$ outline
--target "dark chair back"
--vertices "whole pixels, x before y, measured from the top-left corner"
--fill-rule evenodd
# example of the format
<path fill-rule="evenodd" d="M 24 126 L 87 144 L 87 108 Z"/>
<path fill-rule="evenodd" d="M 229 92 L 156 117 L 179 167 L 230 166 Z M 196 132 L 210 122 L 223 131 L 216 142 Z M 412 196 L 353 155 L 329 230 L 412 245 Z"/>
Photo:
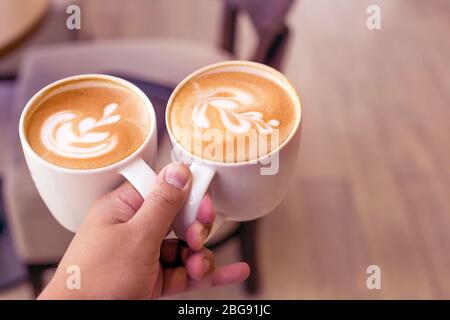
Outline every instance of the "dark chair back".
<path fill-rule="evenodd" d="M 249 60 L 255 61 L 269 65 L 279 70 L 281 69 L 283 64 L 289 37 L 289 29 L 286 23 L 286 17 L 294 1 L 294 0 L 224 0 L 222 36 L 221 34 L 221 47 L 232 54 L 235 54 L 236 31 L 238 13 L 247 13 L 258 35 L 258 43 Z"/>

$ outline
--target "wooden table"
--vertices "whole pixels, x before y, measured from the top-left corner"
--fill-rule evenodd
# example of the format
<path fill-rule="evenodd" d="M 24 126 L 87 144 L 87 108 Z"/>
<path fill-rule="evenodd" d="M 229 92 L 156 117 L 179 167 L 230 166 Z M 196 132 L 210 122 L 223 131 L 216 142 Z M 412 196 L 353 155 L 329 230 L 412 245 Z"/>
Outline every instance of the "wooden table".
<path fill-rule="evenodd" d="M 4 55 L 28 37 L 36 28 L 39 23 L 43 18 L 48 9 L 49 4 L 49 0 L 0 0 L 0 56 Z"/>

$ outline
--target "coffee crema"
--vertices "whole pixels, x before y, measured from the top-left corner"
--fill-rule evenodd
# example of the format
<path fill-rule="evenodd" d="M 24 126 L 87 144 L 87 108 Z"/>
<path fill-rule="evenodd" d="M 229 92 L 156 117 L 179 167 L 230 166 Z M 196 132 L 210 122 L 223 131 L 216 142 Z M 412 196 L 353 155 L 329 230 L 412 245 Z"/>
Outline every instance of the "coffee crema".
<path fill-rule="evenodd" d="M 265 77 L 241 71 L 212 71 L 197 76 L 187 81 L 175 96 L 169 110 L 168 119 L 169 129 L 177 141 L 186 149 L 198 157 L 218 162 L 242 162 L 256 159 L 270 152 L 281 144 L 290 134 L 294 127 L 297 115 L 294 103 L 288 92 L 277 83 Z"/>
<path fill-rule="evenodd" d="M 140 147 L 145 140 L 149 132 L 151 123 L 148 108 L 136 93 L 125 87 L 106 80 L 80 79 L 53 88 L 35 103 L 26 116 L 25 121 L 25 131 L 27 139 L 32 149 L 43 159 L 58 166 L 76 169 L 90 169 L 103 167 L 117 162 L 127 157 Z"/>

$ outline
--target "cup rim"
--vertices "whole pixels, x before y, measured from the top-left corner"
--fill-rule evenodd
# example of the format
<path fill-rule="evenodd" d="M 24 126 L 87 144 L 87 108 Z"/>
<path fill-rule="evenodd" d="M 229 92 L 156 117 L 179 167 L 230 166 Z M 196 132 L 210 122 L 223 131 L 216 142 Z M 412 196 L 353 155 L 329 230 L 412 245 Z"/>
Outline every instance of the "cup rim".
<path fill-rule="evenodd" d="M 211 165 L 223 167 L 232 167 L 261 163 L 266 159 L 272 157 L 275 153 L 279 153 L 284 146 L 288 144 L 300 129 L 302 121 L 302 101 L 300 95 L 291 81 L 281 72 L 265 64 L 244 60 L 230 60 L 211 64 L 201 68 L 191 73 L 182 80 L 175 88 L 172 92 L 170 97 L 167 103 L 165 117 L 165 123 L 171 142 L 175 144 L 182 150 L 188 154 L 190 158 L 199 162 Z M 295 125 L 285 140 L 277 147 L 268 153 L 254 159 L 240 162 L 220 162 L 202 158 L 194 154 L 180 143 L 176 139 L 171 132 L 169 122 L 169 111 L 173 103 L 175 97 L 181 89 L 188 81 L 197 76 L 213 69 L 232 65 L 249 67 L 258 69 L 262 69 L 274 75 L 284 81 L 289 88 L 290 89 L 288 93 L 293 100 L 297 100 L 298 103 L 294 103 L 298 109 Z"/>
<path fill-rule="evenodd" d="M 19 123 L 19 134 L 23 149 L 37 162 L 56 171 L 66 173 L 83 175 L 88 174 L 100 173 L 121 167 L 126 163 L 137 157 L 142 150 L 147 146 L 151 139 L 157 133 L 155 111 L 152 103 L 145 93 L 134 84 L 124 79 L 106 74 L 95 73 L 93 74 L 83 74 L 66 77 L 51 83 L 47 85 L 34 94 L 31 99 L 29 99 L 22 111 Z M 102 167 L 96 168 L 86 169 L 68 168 L 56 165 L 40 157 L 33 149 L 29 143 L 25 133 L 24 122 L 29 109 L 33 106 L 37 99 L 42 98 L 50 90 L 55 87 L 63 85 L 68 82 L 79 80 L 107 80 L 131 90 L 133 93 L 137 94 L 148 108 L 150 120 L 150 129 L 143 143 L 131 154 L 117 162 Z"/>

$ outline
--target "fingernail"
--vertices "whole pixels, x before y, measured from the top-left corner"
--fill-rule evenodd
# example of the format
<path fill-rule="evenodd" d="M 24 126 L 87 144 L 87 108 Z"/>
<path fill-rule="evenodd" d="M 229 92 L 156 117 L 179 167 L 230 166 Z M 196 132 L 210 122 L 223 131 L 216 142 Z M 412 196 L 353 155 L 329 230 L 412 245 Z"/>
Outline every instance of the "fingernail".
<path fill-rule="evenodd" d="M 206 240 L 209 233 L 207 228 L 203 227 L 202 231 L 201 231 L 200 235 L 202 239 L 202 243 L 203 245 Z"/>
<path fill-rule="evenodd" d="M 183 164 L 175 163 L 171 163 L 166 169 L 165 174 L 165 178 L 166 182 L 170 184 L 179 189 L 183 189 L 189 179 L 189 169 L 182 165 Z"/>

